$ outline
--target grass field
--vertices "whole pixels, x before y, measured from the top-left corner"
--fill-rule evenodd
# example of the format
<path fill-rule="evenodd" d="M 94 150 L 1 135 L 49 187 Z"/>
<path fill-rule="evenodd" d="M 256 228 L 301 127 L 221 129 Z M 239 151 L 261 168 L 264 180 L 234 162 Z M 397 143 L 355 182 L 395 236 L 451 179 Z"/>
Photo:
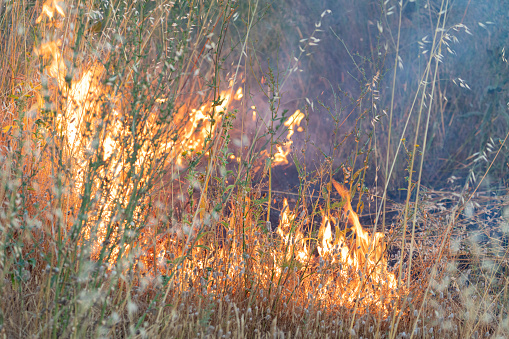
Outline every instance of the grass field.
<path fill-rule="evenodd" d="M 503 338 L 509 337 L 508 253 L 509 237 L 509 137 L 507 35 L 506 1 L 472 0 L 301 1 L 31 0 L 0 0 L 0 337 L 5 338 L 127 337 L 132 338 Z"/>

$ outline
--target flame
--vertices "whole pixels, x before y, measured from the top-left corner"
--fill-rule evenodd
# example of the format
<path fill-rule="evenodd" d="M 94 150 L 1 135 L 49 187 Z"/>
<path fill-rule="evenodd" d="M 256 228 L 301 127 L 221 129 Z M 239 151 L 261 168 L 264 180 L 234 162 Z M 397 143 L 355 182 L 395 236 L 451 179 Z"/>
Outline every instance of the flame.
<path fill-rule="evenodd" d="M 256 117 L 257 113 L 256 110 L 256 106 L 252 105 L 254 106 L 251 106 L 251 110 L 253 111 L 252 114 L 252 121 L 256 121 Z"/>
<path fill-rule="evenodd" d="M 63 17 L 65 17 L 65 13 L 62 7 L 59 3 L 61 1 L 53 0 L 47 0 L 43 5 L 42 13 L 40 15 L 36 20 L 36 23 L 40 23 L 45 15 L 51 20 L 56 12 L 60 14 Z"/>
<path fill-rule="evenodd" d="M 326 264 L 330 269 L 335 269 L 343 283 L 338 283 L 336 279 L 329 277 L 322 283 L 322 287 L 318 292 L 320 299 L 333 297 L 338 304 L 345 304 L 352 303 L 359 298 L 363 298 L 367 304 L 372 303 L 384 309 L 389 299 L 383 299 L 388 293 L 383 292 L 396 290 L 397 281 L 393 273 L 387 271 L 387 261 L 385 253 L 386 247 L 383 233 L 377 232 L 371 236 L 360 224 L 358 216 L 352 209 L 350 195 L 347 189 L 333 180 L 333 185 L 344 201 L 343 210 L 351 227 L 352 239 L 347 239 L 347 230 L 340 231 L 337 218 L 333 218 L 322 212 L 322 221 L 316 246 L 318 254 L 318 260 Z M 292 248 L 287 252 L 286 261 L 291 255 L 302 264 L 309 263 L 314 259 L 307 246 L 303 233 L 294 213 L 289 210 L 286 198 L 283 204 L 283 210 L 277 232 L 287 247 Z M 334 237 L 331 226 L 332 222 L 337 226 Z M 335 289 L 329 289 L 335 285 Z"/>
<path fill-rule="evenodd" d="M 239 87 L 235 94 L 234 99 L 237 100 L 237 101 L 242 99 L 243 98 L 243 94 L 242 87 Z"/>
<path fill-rule="evenodd" d="M 295 272 L 306 272 L 308 278 L 304 283 L 294 274 L 288 283 L 301 290 L 301 294 L 312 293 L 328 304 L 350 306 L 359 299 L 366 305 L 374 304 L 384 310 L 388 302 L 386 291 L 394 291 L 397 285 L 394 273 L 388 272 L 385 251 L 384 235 L 378 231 L 372 234 L 362 228 L 357 215 L 352 208 L 348 189 L 333 181 L 333 185 L 344 201 L 343 210 L 351 227 L 340 232 L 339 211 L 323 211 L 318 240 L 305 235 L 303 229 L 312 227 L 305 213 L 299 216 L 289 208 L 288 201 L 284 199 L 280 222 L 276 231 L 282 247 L 263 247 L 262 243 L 271 237 L 253 231 L 258 220 L 253 217 L 254 204 L 246 198 L 242 209 L 234 206 L 229 222 L 229 231 L 225 241 L 231 241 L 231 245 L 218 246 L 208 245 L 211 255 L 189 255 L 193 262 L 180 268 L 186 277 L 186 282 L 201 281 L 196 269 L 213 267 L 212 262 L 225 262 L 214 265 L 232 281 L 229 267 L 248 267 L 259 280 L 260 286 L 270 286 L 285 273 L 284 265 L 296 261 Z M 82 168 L 94 150 L 93 142 L 84 130 L 85 123 L 92 123 L 102 129 L 103 162 L 110 163 L 108 168 L 101 169 L 98 174 L 99 180 L 113 182 L 109 196 L 100 196 L 98 200 L 106 211 L 112 211 L 115 203 L 122 204 L 134 187 L 122 187 L 122 157 L 120 140 L 127 135 L 122 124 L 122 100 L 112 97 L 108 121 L 101 118 L 102 99 L 111 92 L 101 81 L 105 71 L 101 63 L 93 63 L 82 72 L 81 76 L 68 81 L 70 72 L 66 66 L 59 40 L 43 43 L 35 52 L 50 60 L 46 73 L 55 80 L 67 103 L 63 113 L 57 115 L 57 127 L 65 134 L 69 150 L 69 156 L 75 160 L 77 170 Z M 243 93 L 240 87 L 233 95 L 225 91 L 220 93 L 221 101 L 214 103 L 206 103 L 197 108 L 181 107 L 174 122 L 182 132 L 177 140 L 161 144 L 157 150 L 146 147 L 140 148 L 136 168 L 141 168 L 144 161 L 155 152 L 169 152 L 175 164 L 182 164 L 188 155 L 204 151 L 203 146 L 208 137 L 215 132 L 218 121 L 212 121 L 210 112 L 219 113 L 226 110 L 231 101 L 242 99 Z M 182 253 L 182 238 L 193 236 L 196 229 L 191 227 L 181 227 L 173 238 L 170 234 L 163 239 L 149 230 L 141 240 L 142 244 L 150 244 L 156 237 L 157 248 L 140 256 L 140 264 L 154 263 L 160 272 L 168 273 L 167 256 L 176 253 Z M 272 165 L 286 165 L 294 133 L 302 131 L 301 123 L 305 115 L 298 110 L 283 123 L 288 129 L 286 144 L 278 146 Z M 117 243 L 126 225 L 121 225 L 111 234 L 107 234 L 106 226 L 111 220 L 107 212 L 100 221 L 97 234 L 90 234 L 90 228 L 85 237 L 94 241 L 93 251 L 97 253 L 107 241 Z M 55 12 L 65 17 L 62 7 L 55 1 L 46 1 L 38 23 L 44 15 L 52 19 Z M 211 277 L 204 290 L 210 292 L 221 289 L 228 280 Z M 121 250 L 125 253 L 133 249 L 127 245 L 123 248 L 116 245 L 110 259 L 112 264 Z M 318 263 L 336 274 L 307 274 L 318 271 Z M 82 174 L 76 176 L 76 187 L 79 192 L 85 180 Z M 153 127 L 149 124 L 140 132 L 150 134 Z M 247 260 L 245 255 L 248 244 L 252 260 Z M 163 104 L 169 99 L 157 98 L 156 103 Z M 94 182 L 95 188 L 99 193 L 100 182 Z M 256 107 L 252 106 L 254 120 L 256 117 Z M 232 241 L 239 236 L 240 242 Z M 242 290 L 240 283 L 236 288 Z"/>
<path fill-rule="evenodd" d="M 358 215 L 352 209 L 350 196 L 347 189 L 333 180 L 332 182 L 335 188 L 345 201 L 344 207 L 344 212 L 348 217 L 349 223 L 353 226 L 352 229 L 356 236 L 355 251 L 351 254 L 357 264 L 363 265 L 366 263 L 369 268 L 375 268 L 380 274 L 387 266 L 387 261 L 384 255 L 386 250 L 384 239 L 384 235 L 380 232 L 376 232 L 371 240 L 368 232 L 363 229 L 359 221 Z M 396 281 L 393 274 L 389 274 L 391 287 L 395 287 Z"/>
<path fill-rule="evenodd" d="M 276 147 L 277 151 L 274 155 L 274 159 L 273 164 L 275 166 L 281 165 L 285 165 L 289 163 L 287 157 L 291 150 L 291 145 L 294 143 L 291 139 L 296 130 L 300 132 L 302 131 L 302 127 L 299 126 L 301 122 L 305 116 L 300 110 L 296 110 L 294 114 L 287 119 L 284 124 L 288 129 L 288 133 L 286 137 L 286 142 L 282 145 L 277 145 Z"/>
<path fill-rule="evenodd" d="M 286 247 L 287 245 L 287 260 L 290 260 L 290 256 L 293 254 L 300 262 L 304 263 L 309 256 L 307 246 L 304 240 L 304 236 L 300 228 L 297 224 L 296 215 L 291 211 L 290 211 L 287 198 L 284 197 L 282 214 L 279 225 L 276 232 L 283 240 Z"/>
<path fill-rule="evenodd" d="M 179 166 L 183 164 L 183 159 L 191 152 L 195 152 L 199 154 L 207 137 L 214 134 L 217 125 L 219 120 L 214 123 L 212 123 L 209 113 L 213 106 L 209 103 L 201 106 L 198 110 L 193 108 L 189 111 L 187 107 L 182 108 L 179 113 L 180 117 L 175 124 L 185 125 L 182 129 L 182 137 L 179 137 L 177 143 L 169 143 L 164 146 L 167 150 L 172 150 L 173 157 L 176 158 L 176 162 Z M 214 107 L 217 119 L 221 119 L 218 113 L 225 111 L 231 102 L 231 97 L 228 91 L 220 91 L 220 97 L 221 99 L 220 104 Z M 234 100 L 239 100 L 243 97 L 242 88 L 239 88 L 234 96 Z"/>
<path fill-rule="evenodd" d="M 45 43 L 43 43 L 40 47 L 35 49 L 36 54 L 48 58 L 52 58 L 51 64 L 46 67 L 48 74 L 53 78 L 58 79 L 60 87 L 65 87 L 63 82 L 65 79 L 65 74 L 64 72 L 66 68 L 60 52 L 59 47 L 62 41 L 58 40 L 56 41 L 52 41 Z"/>
<path fill-rule="evenodd" d="M 97 192 L 101 191 L 101 182 L 113 182 L 108 193 L 99 197 L 99 203 L 105 212 L 99 219 L 96 234 L 91 234 L 92 229 L 90 225 L 85 231 L 85 237 L 89 239 L 95 238 L 93 252 L 94 257 L 106 242 L 114 243 L 120 239 L 122 227 L 117 227 L 112 234 L 107 235 L 107 226 L 111 221 L 111 214 L 116 203 L 125 204 L 134 186 L 123 187 L 123 168 L 126 154 L 133 150 L 121 142 L 129 138 L 129 134 L 122 121 L 122 99 L 112 96 L 109 88 L 102 80 L 106 71 L 100 62 L 94 62 L 85 67 L 80 76 L 73 76 L 74 69 L 69 71 L 65 61 L 61 40 L 43 42 L 34 52 L 48 61 L 45 71 L 49 78 L 54 79 L 66 103 L 62 111 L 58 112 L 55 120 L 57 130 L 65 136 L 67 152 L 74 165 L 76 191 L 81 192 L 85 181 L 84 170 L 90 157 L 97 153 L 98 146 L 102 148 L 102 163 L 109 164 L 98 170 L 97 180 L 93 184 Z M 197 108 L 183 106 L 179 109 L 173 122 L 175 129 L 179 134 L 177 139 L 161 143 L 156 150 L 151 146 L 144 145 L 137 151 L 136 172 L 130 175 L 141 173 L 142 165 L 149 156 L 154 157 L 158 154 L 170 154 L 170 158 L 178 165 L 182 165 L 186 157 L 202 153 L 207 138 L 213 135 L 221 117 L 220 113 L 226 111 L 232 97 L 236 100 L 242 99 L 244 91 L 240 88 L 232 95 L 227 91 L 221 91 L 217 103 L 206 103 Z M 44 17 L 54 20 L 55 12 L 65 17 L 63 7 L 55 0 L 47 0 L 36 22 L 41 22 Z M 138 133 L 145 135 L 153 135 L 157 128 L 155 114 L 150 117 L 147 124 Z M 87 124 L 92 124 L 100 134 L 100 146 L 87 129 Z M 168 99 L 158 97 L 155 101 L 163 105 Z M 114 261 L 119 248 L 115 248 L 110 261 Z M 102 112 L 106 106 L 111 110 L 106 115 Z M 136 207 L 135 214 L 140 213 L 140 208 Z M 211 120 L 213 110 L 215 122 Z M 130 250 L 126 245 L 124 251 Z"/>

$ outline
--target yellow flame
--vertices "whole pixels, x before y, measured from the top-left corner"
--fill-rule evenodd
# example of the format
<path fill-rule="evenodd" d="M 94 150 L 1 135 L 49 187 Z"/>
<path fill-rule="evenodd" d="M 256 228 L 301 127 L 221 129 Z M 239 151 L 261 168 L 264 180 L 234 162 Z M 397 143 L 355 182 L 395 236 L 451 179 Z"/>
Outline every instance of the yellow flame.
<path fill-rule="evenodd" d="M 101 81 L 106 69 L 98 62 L 90 64 L 82 70 L 81 76 L 73 76 L 69 82 L 69 72 L 61 48 L 62 44 L 60 40 L 44 42 L 34 51 L 49 61 L 45 69 L 48 76 L 55 80 L 67 105 L 56 116 L 56 127 L 66 138 L 69 156 L 75 166 L 76 191 L 80 192 L 84 182 L 84 172 L 82 168 L 97 147 L 85 127 L 88 123 L 101 131 L 100 142 L 103 152 L 103 161 L 109 167 L 99 170 L 98 179 L 113 183 L 108 195 L 99 197 L 99 202 L 106 212 L 99 222 L 99 228 L 94 247 L 97 251 L 106 239 L 106 228 L 114 207 L 114 201 L 121 204 L 125 203 L 119 195 L 128 196 L 133 187 L 122 187 L 123 158 L 122 153 L 128 151 L 129 146 L 119 144 L 128 136 L 122 122 L 122 99 L 109 96 L 109 88 Z M 163 142 L 157 150 L 150 146 L 143 146 L 138 152 L 136 167 L 139 171 L 148 155 L 169 154 L 175 163 L 182 164 L 184 155 L 195 153 L 199 154 L 202 150 L 206 138 L 213 135 L 221 117 L 220 113 L 225 112 L 231 101 L 229 92 L 223 91 L 220 95 L 220 103 L 214 106 L 209 102 L 198 108 L 184 107 L 180 109 L 174 122 L 179 134 L 177 141 Z M 60 2 L 55 0 L 49 0 L 44 3 L 42 12 L 37 20 L 38 24 L 45 16 L 52 20 L 58 12 L 64 18 L 65 13 Z M 154 115 L 139 133 L 150 135 L 157 126 Z M 100 110 L 105 108 L 104 100 L 108 100 L 109 113 L 104 121 Z M 233 93 L 234 100 L 240 100 L 243 96 L 242 87 Z M 168 99 L 156 99 L 156 103 L 163 104 Z M 110 239 L 120 236 L 117 229 L 117 234 L 111 234 Z M 90 230 L 85 232 L 86 237 L 91 237 Z M 99 192 L 100 182 L 94 182 Z"/>
<path fill-rule="evenodd" d="M 287 119 L 284 124 L 288 129 L 288 133 L 286 137 L 286 141 L 284 145 L 277 145 L 276 147 L 277 151 L 274 155 L 274 159 L 273 164 L 275 166 L 281 165 L 285 165 L 289 163 L 287 157 L 291 150 L 291 145 L 294 143 L 291 139 L 296 130 L 302 131 L 302 127 L 299 126 L 301 122 L 305 116 L 299 109 L 294 114 Z"/>
<path fill-rule="evenodd" d="M 332 183 L 345 202 L 343 212 L 347 214 L 354 240 L 348 239 L 347 232 L 332 231 L 332 224 L 339 226 L 338 218 L 328 217 L 334 213 L 323 214 L 316 251 L 311 251 L 312 242 L 303 235 L 302 227 L 308 223 L 307 219 L 301 220 L 289 208 L 287 198 L 283 203 L 283 209 L 277 231 L 285 248 L 270 249 L 273 263 L 277 263 L 283 252 L 285 261 L 295 260 L 304 265 L 319 259 L 339 272 L 338 278 L 326 274 L 319 288 L 311 290 L 320 298 L 334 304 L 345 304 L 367 295 L 375 299 L 374 303 L 383 307 L 383 302 L 380 296 L 379 288 L 395 289 L 397 284 L 394 274 L 388 272 L 385 251 L 384 235 L 378 232 L 371 235 L 362 228 L 357 215 L 352 208 L 348 190 L 334 181 Z M 39 55 L 52 59 L 46 69 L 49 76 L 55 79 L 67 102 L 65 113 L 57 116 L 58 128 L 65 132 L 72 155 L 78 164 L 85 162 L 88 150 L 92 147 L 90 140 L 83 133 L 83 125 L 93 119 L 93 123 L 104 126 L 103 144 L 105 161 L 110 159 L 110 168 L 101 172 L 99 176 L 117 184 L 121 173 L 121 158 L 115 158 L 116 152 L 124 146 L 118 143 L 122 139 L 121 104 L 112 100 L 116 107 L 112 108 L 111 121 L 100 121 L 98 111 L 101 107 L 100 103 L 107 90 L 100 80 L 105 70 L 98 62 L 84 70 L 80 78 L 73 79 L 70 84 L 65 80 L 68 73 L 60 47 L 60 41 L 53 41 L 41 45 L 36 51 Z M 162 145 L 158 152 L 171 151 L 174 162 L 182 164 L 184 153 L 200 151 L 205 139 L 215 131 L 218 121 L 211 121 L 210 111 L 218 113 L 226 110 L 231 100 L 228 92 L 221 92 L 220 96 L 223 101 L 214 108 L 209 102 L 196 109 L 185 107 L 179 112 L 181 119 L 175 122 L 183 129 L 177 141 Z M 295 132 L 304 130 L 300 125 L 305 115 L 298 110 L 283 123 L 288 129 L 284 146 L 278 146 L 273 165 L 288 164 L 287 156 L 293 143 L 291 139 Z M 230 229 L 235 230 L 236 218 L 241 219 L 243 225 L 251 225 L 255 223 L 251 215 L 250 199 L 246 199 L 243 213 L 230 217 Z M 132 187 L 124 188 L 113 184 L 109 197 L 98 197 L 105 210 L 113 209 L 113 201 L 117 200 L 121 190 L 129 191 Z M 56 12 L 65 18 L 65 13 L 56 0 L 49 0 L 44 4 L 43 12 L 36 22 L 41 22 L 43 14 L 52 19 Z M 241 250 L 234 242 L 232 247 L 217 250 L 218 257 L 228 257 L 234 252 L 233 263 L 240 267 Z M 165 254 L 171 250 L 163 243 L 152 254 L 158 268 L 164 269 Z M 98 250 L 106 240 L 105 223 L 109 220 L 107 215 L 101 222 L 93 250 Z M 271 270 L 260 261 L 259 265 L 252 269 L 267 284 L 271 283 Z M 137 165 L 139 167 L 153 151 L 142 147 Z M 180 237 L 190 236 L 194 228 L 180 230 Z M 240 100 L 244 96 L 240 87 L 233 96 L 233 100 Z M 208 266 L 205 260 L 194 264 L 201 268 Z M 117 245 L 111 257 L 112 262 L 120 250 Z M 119 236 L 120 230 L 116 230 L 108 240 Z M 78 176 L 78 191 L 84 179 Z M 188 270 L 191 277 L 198 278 L 193 270 Z M 149 133 L 151 127 L 147 126 L 143 133 Z M 162 105 L 167 99 L 156 99 Z M 130 246 L 126 245 L 123 252 L 130 251 Z M 338 284 L 336 279 L 344 279 L 344 283 Z M 147 235 L 142 241 L 152 241 Z M 280 265 L 275 271 L 282 274 Z M 257 116 L 253 105 L 253 119 Z M 263 252 L 254 250 L 255 255 Z M 124 203 L 121 198 L 116 203 Z"/>
<path fill-rule="evenodd" d="M 397 286 L 395 275 L 387 270 L 387 261 L 385 251 L 384 235 L 378 231 L 372 236 L 362 228 L 357 215 L 352 209 L 350 196 L 348 190 L 337 182 L 331 181 L 344 201 L 344 213 L 348 215 L 348 223 L 352 226 L 350 230 L 354 239 L 349 241 L 346 236 L 346 230 L 338 232 L 339 227 L 336 227 L 336 234 L 334 235 L 331 227 L 332 223 L 338 223 L 335 218 L 331 218 L 323 212 L 322 221 L 319 232 L 319 237 L 316 248 L 320 259 L 331 267 L 340 264 L 339 276 L 347 278 L 349 282 L 342 285 L 337 285 L 332 277 L 327 277 L 322 289 L 317 293 L 320 298 L 324 298 L 333 293 L 338 299 L 337 303 L 353 302 L 358 298 L 368 295 L 374 303 L 383 308 L 387 301 L 382 301 L 381 290 L 395 290 Z M 313 255 L 309 253 L 300 227 L 296 228 L 295 213 L 289 210 L 287 199 L 283 201 L 283 210 L 277 232 L 287 247 L 292 246 L 291 251 L 287 251 L 286 260 L 290 260 L 289 256 L 293 255 L 296 260 L 304 264 L 313 260 Z M 330 286 L 340 287 L 340 291 L 330 292 Z"/>
<path fill-rule="evenodd" d="M 62 7 L 59 3 L 61 1 L 53 0 L 47 0 L 43 5 L 42 12 L 38 18 L 36 19 L 36 23 L 40 23 L 45 15 L 50 19 L 53 19 L 55 12 L 59 13 L 62 17 L 65 17 L 65 13 Z"/>
<path fill-rule="evenodd" d="M 66 71 L 66 67 L 59 47 L 62 41 L 58 40 L 44 43 L 38 48 L 35 49 L 35 53 L 46 58 L 52 58 L 51 62 L 46 68 L 49 76 L 58 80 L 59 87 L 64 87 L 64 83 Z"/>
<path fill-rule="evenodd" d="M 277 232 L 284 241 L 286 246 L 291 246 L 291 248 L 287 248 L 287 260 L 290 260 L 289 255 L 293 254 L 300 262 L 305 262 L 308 257 L 308 252 L 306 244 L 303 240 L 304 236 L 300 228 L 295 224 L 296 220 L 295 212 L 290 211 L 288 203 L 287 198 L 284 198 L 283 204 L 283 208 L 281 217 Z"/>
<path fill-rule="evenodd" d="M 239 87 L 235 94 L 234 99 L 238 101 L 238 100 L 242 99 L 243 95 L 242 87 Z"/>

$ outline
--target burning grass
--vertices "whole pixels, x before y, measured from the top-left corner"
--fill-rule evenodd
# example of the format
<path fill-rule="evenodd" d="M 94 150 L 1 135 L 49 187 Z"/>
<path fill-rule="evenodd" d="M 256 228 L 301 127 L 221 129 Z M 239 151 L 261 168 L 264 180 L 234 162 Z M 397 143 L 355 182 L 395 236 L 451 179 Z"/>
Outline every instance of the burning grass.
<path fill-rule="evenodd" d="M 305 157 L 296 155 L 297 136 L 305 135 L 313 104 L 290 115 L 279 112 L 281 86 L 288 80 L 269 67 L 259 82 L 268 102 L 268 114 L 248 100 L 249 89 L 244 67 L 250 66 L 256 80 L 255 61 L 248 65 L 241 64 L 258 11 L 258 1 L 249 8 L 244 37 L 237 44 L 226 31 L 240 10 L 234 2 L 197 2 L 195 7 L 179 2 L 113 2 L 108 9 L 71 2 L 48 0 L 26 12 L 27 28 L 39 36 L 20 45 L 17 33 L 11 32 L 8 45 L 14 56 L 25 47 L 25 69 L 39 69 L 39 73 L 26 72 L 22 85 L 11 81 L 11 97 L 3 96 L 4 110 L 12 116 L 2 121 L 0 209 L 0 292 L 5 302 L 0 307 L 0 333 L 8 337 L 428 337 L 491 335 L 507 335 L 507 280 L 504 276 L 506 246 L 465 240 L 457 228 L 473 218 L 474 204 L 463 215 L 457 212 L 466 194 L 438 200 L 431 192 L 417 194 L 421 202 L 403 205 L 395 226 L 378 221 L 383 205 L 363 186 L 374 141 L 371 133 L 363 133 L 362 122 L 369 110 L 361 110 L 362 102 L 379 100 L 380 72 L 371 77 L 346 118 L 334 117 L 333 151 L 311 171 Z M 356 147 L 349 167 L 334 160 L 345 138 L 337 136 L 340 127 L 359 109 L 352 132 Z M 272 187 L 276 171 L 295 166 L 299 183 L 298 192 L 278 192 Z M 504 203 L 499 201 L 493 228 L 503 230 L 507 222 Z M 240 55 L 227 74 L 220 72 L 228 60 L 224 45 Z M 358 216 L 366 209 L 375 210 L 375 225 L 362 226 Z M 23 7 L 9 7 L 13 24 Z M 320 40 L 312 35 L 305 48 L 316 45 Z M 413 165 L 416 150 L 407 154 Z M 297 70 L 304 48 L 294 64 Z M 413 217 L 411 234 L 406 224 Z M 410 178 L 409 193 L 415 189 Z M 381 117 L 372 120 L 373 129 Z M 467 203 L 480 203 L 467 197 Z"/>

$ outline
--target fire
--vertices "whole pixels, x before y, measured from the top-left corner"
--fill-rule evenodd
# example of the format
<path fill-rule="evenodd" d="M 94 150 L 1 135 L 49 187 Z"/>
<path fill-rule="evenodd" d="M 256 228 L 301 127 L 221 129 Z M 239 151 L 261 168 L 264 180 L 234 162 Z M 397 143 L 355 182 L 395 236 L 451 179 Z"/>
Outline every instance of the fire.
<path fill-rule="evenodd" d="M 363 305 L 375 305 L 384 310 L 389 300 L 388 296 L 397 286 L 394 274 L 388 271 L 385 250 L 384 235 L 379 232 L 371 234 L 362 228 L 357 215 L 352 208 L 348 190 L 336 182 L 331 182 L 344 201 L 343 212 L 351 228 L 342 227 L 341 211 L 322 211 L 322 220 L 317 240 L 305 235 L 304 229 L 312 226 L 306 214 L 299 216 L 290 209 L 285 198 L 277 232 L 281 246 L 263 247 L 263 242 L 270 242 L 271 236 L 252 231 L 256 222 L 251 211 L 251 201 L 246 198 L 244 210 L 234 211 L 230 217 L 229 229 L 222 245 L 208 245 L 206 250 L 194 249 L 204 256 L 189 256 L 196 268 L 212 267 L 212 263 L 219 262 L 216 266 L 221 269 L 223 261 L 231 266 L 251 270 L 260 280 L 260 286 L 268 286 L 286 274 L 288 283 L 300 291 L 313 294 L 330 305 L 352 306 L 361 299 Z M 51 61 L 45 69 L 50 78 L 55 79 L 67 105 L 57 116 L 57 127 L 66 137 L 69 157 L 73 159 L 76 173 L 81 173 L 89 159 L 99 147 L 85 127 L 91 123 L 101 131 L 102 163 L 108 163 L 107 167 L 98 170 L 97 179 L 93 183 L 98 203 L 105 212 L 100 220 L 95 220 L 98 226 L 93 235 L 90 227 L 84 237 L 94 242 L 95 256 L 107 242 L 115 246 L 109 262 L 115 262 L 118 253 L 132 250 L 128 245 L 120 247 L 122 232 L 132 225 L 118 225 L 109 234 L 106 225 L 116 223 L 109 214 L 116 205 L 123 206 L 136 187 L 132 184 L 125 185 L 123 180 L 127 175 L 124 168 L 126 156 L 133 149 L 123 143 L 133 137 L 123 125 L 123 100 L 112 95 L 111 90 L 102 80 L 105 75 L 105 68 L 100 63 L 93 63 L 76 78 L 68 75 L 74 73 L 67 68 L 59 41 L 50 41 L 41 45 L 35 52 Z M 170 158 L 175 164 L 182 165 L 187 157 L 205 151 L 206 140 L 214 134 L 220 115 L 213 121 L 211 112 L 218 113 L 225 111 L 232 100 L 241 100 L 244 95 L 240 87 L 235 93 L 222 91 L 219 102 L 202 104 L 199 108 L 181 107 L 173 123 L 179 128 L 180 134 L 178 139 L 167 138 L 167 142 L 157 146 L 145 145 L 140 147 L 134 170 L 130 175 L 144 181 L 142 169 L 144 160 L 164 153 L 171 154 Z M 182 238 L 191 237 L 193 228 L 186 226 L 174 238 L 170 235 L 163 241 L 158 241 L 152 253 L 144 253 L 145 257 L 153 256 L 153 261 L 161 273 L 171 270 L 165 262 L 167 257 L 182 250 Z M 294 133 L 302 131 L 301 123 L 305 115 L 298 109 L 284 123 L 288 130 L 285 144 L 277 146 L 272 165 L 287 165 Z M 46 1 L 39 22 L 44 15 L 53 20 L 55 13 L 66 16 L 57 1 Z M 227 282 L 211 277 L 210 284 L 203 287 L 209 293 Z M 150 119 L 147 125 L 134 132 L 149 135 L 155 132 L 155 126 Z M 82 173 L 75 176 L 77 192 L 81 191 L 85 181 Z M 108 195 L 102 195 L 101 182 L 110 182 L 112 188 Z M 184 265 L 182 272 L 198 281 L 198 274 Z M 102 114 L 105 97 L 108 101 L 107 106 L 110 110 L 106 119 Z M 148 245 L 153 239 L 146 235 L 139 241 Z M 168 99 L 156 98 L 155 103 L 164 104 Z M 141 206 L 135 206 L 135 215 L 140 213 Z M 226 275 L 231 281 L 233 275 L 228 269 Z M 304 271 L 309 279 L 300 281 Z M 256 117 L 256 107 L 252 106 L 254 120 Z M 317 275 L 313 273 L 327 271 L 331 273 Z M 296 269 L 288 274 L 288 266 Z"/>
<path fill-rule="evenodd" d="M 81 72 L 81 76 L 75 76 L 76 69 L 68 69 L 60 40 L 52 40 L 41 44 L 35 51 L 40 56 L 49 61 L 45 69 L 47 76 L 55 80 L 65 102 L 65 107 L 58 112 L 55 121 L 58 132 L 65 136 L 64 145 L 73 168 L 76 193 L 82 191 L 85 181 L 85 169 L 88 161 L 98 161 L 106 165 L 97 170 L 93 188 L 99 196 L 98 202 L 104 212 L 96 221 L 98 225 L 95 232 L 90 224 L 85 232 L 85 239 L 95 239 L 93 257 L 97 255 L 105 243 L 119 243 L 122 235 L 121 227 L 114 227 L 114 231 L 108 234 L 107 227 L 115 222 L 111 217 L 112 211 L 117 204 L 125 205 L 134 189 L 132 182 L 125 186 L 124 179 L 127 175 L 125 168 L 126 158 L 134 151 L 133 147 L 125 144 L 127 140 L 132 141 L 135 137 L 129 130 L 122 113 L 125 99 L 114 95 L 108 84 L 103 81 L 106 71 L 100 62 L 93 62 Z M 239 100 L 244 96 L 241 87 L 233 95 L 228 91 L 221 91 L 217 104 L 206 103 L 197 108 L 182 106 L 174 117 L 171 128 L 178 133 L 178 138 L 171 138 L 170 131 L 166 132 L 167 136 L 157 147 L 146 143 L 136 150 L 137 156 L 134 173 L 130 176 L 143 176 L 142 171 L 143 163 L 150 158 L 156 158 L 162 154 L 170 154 L 169 159 L 179 166 L 183 165 L 186 158 L 201 154 L 209 137 L 213 135 L 221 117 L 220 113 L 225 112 L 232 99 Z M 36 21 L 40 23 L 45 16 L 52 22 L 56 19 L 56 13 L 65 18 L 65 13 L 58 1 L 49 0 L 44 4 L 42 13 Z M 153 135 L 161 131 L 157 129 L 156 114 L 152 114 L 142 128 L 133 133 L 141 135 Z M 103 193 L 102 184 L 109 181 L 109 192 Z M 162 106 L 167 98 L 156 98 L 156 102 Z M 110 261 L 114 261 L 119 248 L 115 248 Z M 89 126 L 94 126 L 99 135 L 93 135 Z M 100 159 L 92 160 L 93 154 L 99 154 Z M 135 209 L 135 214 L 141 213 L 138 205 Z M 105 114 L 105 106 L 109 110 Z"/>
<path fill-rule="evenodd" d="M 196 152 L 199 154 L 204 144 L 204 142 L 209 135 L 213 135 L 218 123 L 212 124 L 209 113 L 212 108 L 210 103 L 207 104 L 203 105 L 198 109 L 190 109 L 190 111 L 185 107 L 179 112 L 181 117 L 179 122 L 176 124 L 187 125 L 183 129 L 183 136 L 176 143 L 170 142 L 164 146 L 166 149 L 171 150 L 178 165 L 183 165 L 183 159 L 191 152 Z M 223 101 L 219 105 L 214 107 L 215 113 L 219 117 L 218 113 L 225 111 L 231 102 L 231 97 L 228 91 L 221 91 L 220 97 Z M 242 88 L 239 88 L 234 96 L 234 100 L 239 100 L 243 97 Z"/>
<path fill-rule="evenodd" d="M 291 150 L 291 147 L 293 143 L 292 138 L 296 130 L 300 132 L 304 129 L 299 125 L 305 116 L 300 110 L 296 110 L 294 114 L 287 119 L 284 123 L 288 130 L 288 131 L 284 145 L 277 145 L 277 151 L 274 155 L 273 166 L 283 165 L 287 165 L 288 163 L 287 157 Z"/>
<path fill-rule="evenodd" d="M 281 238 L 286 246 L 288 246 L 291 250 L 287 252 L 287 260 L 289 260 L 292 253 L 301 263 L 305 263 L 309 257 L 309 255 L 306 243 L 304 241 L 304 236 L 301 230 L 301 227 L 295 227 L 297 222 L 296 217 L 294 213 L 290 211 L 287 198 L 284 198 L 283 204 L 283 208 L 281 217 L 279 225 L 277 229 L 277 233 Z"/>
<path fill-rule="evenodd" d="M 43 5 L 43 7 L 41 15 L 37 18 L 36 23 L 40 23 L 45 15 L 50 19 L 53 19 L 55 12 L 59 13 L 62 17 L 65 17 L 65 13 L 61 5 L 59 5 L 59 1 L 55 0 L 47 0 Z"/>
<path fill-rule="evenodd" d="M 344 201 L 343 212 L 352 228 L 341 230 L 338 218 L 330 216 L 340 212 L 332 210 L 329 214 L 322 212 L 322 220 L 316 245 L 318 257 L 314 257 L 309 253 L 308 244 L 301 230 L 305 221 L 297 221 L 294 213 L 289 210 L 287 199 L 284 200 L 282 216 L 277 231 L 286 246 L 290 248 L 287 252 L 287 260 L 289 259 L 288 255 L 293 255 L 296 260 L 304 265 L 314 260 L 318 260 L 337 273 L 335 279 L 329 276 L 323 283 L 318 295 L 322 298 L 336 298 L 335 302 L 342 304 L 352 303 L 359 298 L 366 298 L 366 305 L 374 304 L 383 308 L 389 300 L 382 297 L 397 288 L 397 281 L 393 273 L 387 270 L 386 248 L 383 233 L 377 232 L 372 235 L 361 227 L 358 216 L 352 209 L 350 195 L 347 189 L 335 181 L 331 182 Z M 330 224 L 334 224 L 336 231 L 334 237 Z M 347 237 L 348 230 L 352 233 L 351 237 Z"/>

